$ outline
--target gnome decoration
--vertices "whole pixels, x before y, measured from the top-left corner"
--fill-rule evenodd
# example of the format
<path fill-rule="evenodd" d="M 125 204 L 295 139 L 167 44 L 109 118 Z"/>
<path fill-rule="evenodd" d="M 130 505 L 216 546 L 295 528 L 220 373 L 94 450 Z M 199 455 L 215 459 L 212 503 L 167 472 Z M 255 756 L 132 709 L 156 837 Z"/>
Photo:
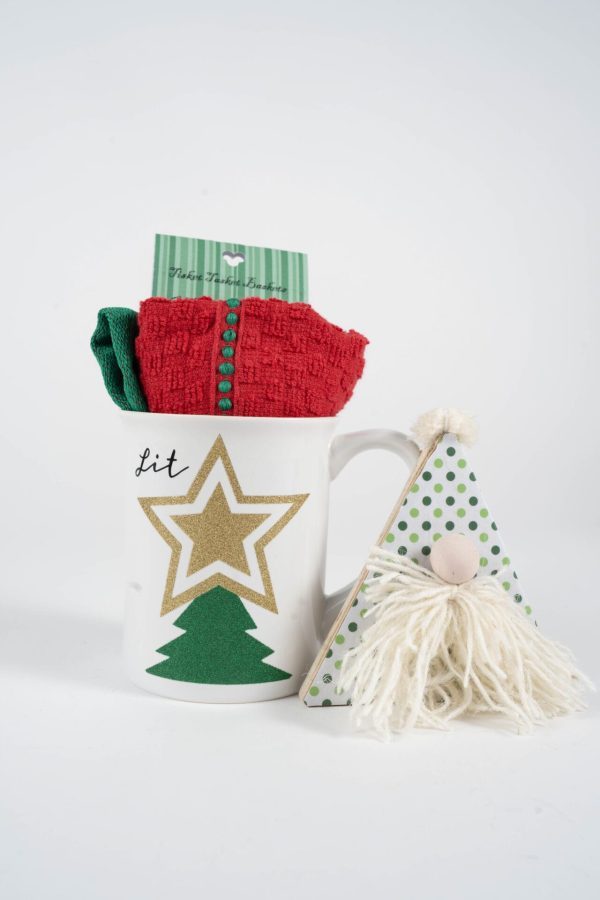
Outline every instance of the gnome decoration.
<path fill-rule="evenodd" d="M 420 418 L 413 430 L 422 452 L 416 468 L 348 600 L 341 611 L 300 692 L 307 706 L 352 704 L 355 724 L 369 727 L 382 737 L 416 726 L 446 728 L 451 719 L 464 714 L 497 713 L 512 721 L 521 732 L 554 716 L 581 709 L 582 688 L 591 684 L 576 668 L 569 650 L 543 637 L 532 619 L 531 607 L 524 603 L 517 577 L 489 509 L 464 456 L 463 445 L 472 443 L 476 434 L 472 420 L 456 410 L 436 410 Z"/>

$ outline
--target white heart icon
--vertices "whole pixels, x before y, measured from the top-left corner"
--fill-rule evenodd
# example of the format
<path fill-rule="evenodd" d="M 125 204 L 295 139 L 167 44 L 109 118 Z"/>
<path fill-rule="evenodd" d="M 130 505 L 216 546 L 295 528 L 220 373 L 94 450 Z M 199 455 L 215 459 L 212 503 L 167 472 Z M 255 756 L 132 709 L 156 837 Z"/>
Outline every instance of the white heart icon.
<path fill-rule="evenodd" d="M 236 267 L 245 261 L 245 256 L 241 253 L 228 251 L 224 251 L 222 255 L 223 260 L 231 267 L 235 268 Z"/>

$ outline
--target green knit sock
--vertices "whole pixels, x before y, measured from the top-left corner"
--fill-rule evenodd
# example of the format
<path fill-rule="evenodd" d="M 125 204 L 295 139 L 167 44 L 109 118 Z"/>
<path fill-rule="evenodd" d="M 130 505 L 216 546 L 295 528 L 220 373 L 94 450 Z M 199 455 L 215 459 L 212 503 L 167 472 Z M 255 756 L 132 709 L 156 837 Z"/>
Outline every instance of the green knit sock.
<path fill-rule="evenodd" d="M 132 411 L 147 411 L 147 403 L 138 378 L 135 351 L 135 340 L 138 330 L 136 311 L 125 308 L 106 308 L 99 311 L 97 325 L 91 339 L 91 348 L 100 366 L 106 388 L 113 401 L 122 409 Z"/>

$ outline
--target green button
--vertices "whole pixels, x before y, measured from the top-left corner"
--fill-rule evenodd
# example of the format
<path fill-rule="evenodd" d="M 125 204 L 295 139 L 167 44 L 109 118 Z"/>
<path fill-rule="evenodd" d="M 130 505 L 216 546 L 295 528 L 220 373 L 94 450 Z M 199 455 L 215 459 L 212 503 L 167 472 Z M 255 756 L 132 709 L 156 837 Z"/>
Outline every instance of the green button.
<path fill-rule="evenodd" d="M 233 308 L 239 307 L 240 304 L 240 300 L 235 298 L 231 298 L 226 301 L 228 307 Z"/>
<path fill-rule="evenodd" d="M 238 316 L 235 312 L 231 312 L 226 315 L 225 321 L 226 319 L 227 324 L 231 325 L 235 325 L 238 321 Z"/>
<path fill-rule="evenodd" d="M 218 407 L 222 410 L 230 410 L 232 407 L 232 401 L 228 398 L 223 398 L 218 401 Z"/>
<path fill-rule="evenodd" d="M 219 372 L 224 375 L 232 375 L 235 370 L 235 366 L 231 363 L 221 363 L 218 368 Z"/>
<path fill-rule="evenodd" d="M 234 353 L 234 349 L 233 347 L 225 346 L 227 347 L 223 347 L 221 352 L 223 357 L 229 358 L 233 357 Z"/>
<path fill-rule="evenodd" d="M 237 335 L 235 330 L 231 329 L 226 329 L 222 334 L 222 338 L 226 341 L 233 341 L 235 340 Z"/>
<path fill-rule="evenodd" d="M 226 393 L 230 391 L 232 386 L 231 382 L 228 380 L 221 380 L 218 385 L 218 390 L 222 393 Z"/>

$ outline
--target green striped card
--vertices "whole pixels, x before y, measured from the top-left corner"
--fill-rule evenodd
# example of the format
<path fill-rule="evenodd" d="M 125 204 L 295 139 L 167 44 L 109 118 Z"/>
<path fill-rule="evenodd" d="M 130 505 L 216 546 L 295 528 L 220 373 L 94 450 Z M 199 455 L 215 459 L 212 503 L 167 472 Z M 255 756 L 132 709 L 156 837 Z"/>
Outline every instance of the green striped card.
<path fill-rule="evenodd" d="M 168 298 L 209 296 L 214 299 L 239 298 L 254 296 L 262 298 L 276 297 L 292 302 L 304 302 L 308 299 L 307 254 L 238 244 L 164 235 L 156 235 L 152 294 Z"/>

